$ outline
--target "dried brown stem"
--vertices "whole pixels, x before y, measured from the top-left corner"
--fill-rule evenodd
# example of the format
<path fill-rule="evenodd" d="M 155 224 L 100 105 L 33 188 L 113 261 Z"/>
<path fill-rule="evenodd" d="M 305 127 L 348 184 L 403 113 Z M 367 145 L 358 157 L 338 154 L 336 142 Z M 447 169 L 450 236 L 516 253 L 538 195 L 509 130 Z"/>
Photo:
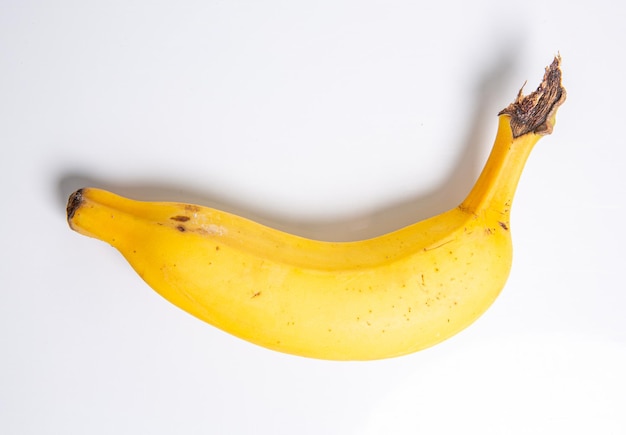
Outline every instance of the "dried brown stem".
<path fill-rule="evenodd" d="M 556 56 L 551 65 L 547 67 L 542 81 L 537 90 L 526 96 L 522 94 L 523 87 L 519 92 L 516 100 L 498 114 L 501 115 L 508 115 L 511 119 L 510 123 L 514 139 L 515 138 L 531 132 L 538 134 L 547 135 L 552 132 L 554 121 L 554 115 L 557 109 L 566 100 L 566 92 L 561 83 L 561 71 L 560 66 L 561 60 L 560 56 Z"/>

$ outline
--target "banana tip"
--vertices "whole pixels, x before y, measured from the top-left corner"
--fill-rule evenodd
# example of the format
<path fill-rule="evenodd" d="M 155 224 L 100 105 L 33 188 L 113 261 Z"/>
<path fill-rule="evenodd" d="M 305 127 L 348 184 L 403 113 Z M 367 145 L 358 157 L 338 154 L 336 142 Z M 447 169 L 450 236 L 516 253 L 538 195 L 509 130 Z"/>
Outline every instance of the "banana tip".
<path fill-rule="evenodd" d="M 553 128 L 555 115 L 558 108 L 566 99 L 566 91 L 562 84 L 561 59 L 560 55 L 556 55 L 551 65 L 546 68 L 545 74 L 543 80 L 537 90 L 528 95 L 524 96 L 521 89 L 514 102 L 500 112 L 499 115 L 508 115 L 511 119 L 510 123 L 513 135 L 513 137 L 518 137 L 528 133 L 533 133 L 545 135 L 550 134 Z"/>
<path fill-rule="evenodd" d="M 83 201 L 83 189 L 79 189 L 70 195 L 66 209 L 67 217 L 67 221 L 71 221 L 76 211 L 81 205 Z"/>

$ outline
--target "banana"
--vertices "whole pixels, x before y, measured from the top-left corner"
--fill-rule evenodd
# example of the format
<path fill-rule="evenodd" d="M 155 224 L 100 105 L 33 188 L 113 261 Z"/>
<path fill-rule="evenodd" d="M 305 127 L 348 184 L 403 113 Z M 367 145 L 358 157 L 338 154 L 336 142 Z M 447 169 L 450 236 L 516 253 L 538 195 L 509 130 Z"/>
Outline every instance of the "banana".
<path fill-rule="evenodd" d="M 525 163 L 533 147 L 542 136 L 551 133 L 557 109 L 565 101 L 566 93 L 561 83 L 560 56 L 547 67 L 542 84 L 527 97 L 520 91 L 515 101 L 500 113 L 496 139 L 483 171 L 467 197 L 459 206 L 441 214 L 379 237 L 354 242 L 331 242 L 308 239 L 276 230 L 222 211 L 191 204 L 135 201 L 98 188 L 83 188 L 71 194 L 67 207 L 68 224 L 78 233 L 104 241 L 118 249 L 144 281 L 166 299 L 191 314 L 233 335 L 273 350 L 313 358 L 336 360 L 370 360 L 400 356 L 432 346 L 461 331 L 477 319 L 494 301 L 505 284 L 512 262 L 512 245 L 509 219 L 513 197 Z"/>

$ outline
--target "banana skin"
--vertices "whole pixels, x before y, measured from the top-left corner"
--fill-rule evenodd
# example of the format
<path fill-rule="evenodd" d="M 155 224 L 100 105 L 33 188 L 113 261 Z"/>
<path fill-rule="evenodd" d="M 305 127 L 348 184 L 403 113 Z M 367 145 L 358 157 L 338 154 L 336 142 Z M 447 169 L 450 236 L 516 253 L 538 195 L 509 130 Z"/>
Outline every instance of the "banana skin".
<path fill-rule="evenodd" d="M 276 230 L 225 212 L 192 204 L 135 201 L 98 188 L 83 188 L 70 195 L 67 208 L 68 225 L 78 233 L 107 242 L 119 251 L 148 285 L 170 302 L 202 320 L 240 338 L 273 350 L 308 357 L 332 360 L 370 360 L 394 357 L 418 351 L 441 342 L 469 326 L 491 305 L 505 285 L 512 262 L 512 245 L 509 220 L 512 200 L 525 163 L 533 147 L 542 136 L 551 133 L 557 110 L 567 95 L 561 83 L 560 56 L 545 71 L 544 80 L 536 91 L 525 97 L 520 90 L 516 100 L 499 114 L 499 125 L 491 153 L 480 176 L 467 197 L 458 207 L 396 231 L 367 240 L 348 242 L 331 242 L 308 239 Z"/>

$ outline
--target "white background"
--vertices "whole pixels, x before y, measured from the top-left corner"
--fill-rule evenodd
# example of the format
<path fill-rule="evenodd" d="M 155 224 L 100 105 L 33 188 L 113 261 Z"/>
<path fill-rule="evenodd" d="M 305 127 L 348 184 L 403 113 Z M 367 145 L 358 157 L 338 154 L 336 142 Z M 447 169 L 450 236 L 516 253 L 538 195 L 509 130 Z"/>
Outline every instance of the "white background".
<path fill-rule="evenodd" d="M 0 1 L 0 171 L 2 195 L 0 321 L 0 433 L 7 434 L 485 434 L 626 434 L 625 197 L 624 81 L 626 32 L 619 2 L 383 1 L 50 1 Z M 495 133 L 497 112 L 512 101 L 523 82 L 533 91 L 556 52 L 561 52 L 568 100 L 559 113 L 555 132 L 537 145 L 522 176 L 512 215 L 515 256 L 511 277 L 499 300 L 471 328 L 435 347 L 406 357 L 367 363 L 322 362 L 275 353 L 233 338 L 175 308 L 150 290 L 111 247 L 68 230 L 64 201 L 73 190 L 90 184 L 137 198 L 188 201 L 218 207 L 300 235 L 341 241 L 377 235 L 455 206 L 466 195 L 484 162 Z"/>

